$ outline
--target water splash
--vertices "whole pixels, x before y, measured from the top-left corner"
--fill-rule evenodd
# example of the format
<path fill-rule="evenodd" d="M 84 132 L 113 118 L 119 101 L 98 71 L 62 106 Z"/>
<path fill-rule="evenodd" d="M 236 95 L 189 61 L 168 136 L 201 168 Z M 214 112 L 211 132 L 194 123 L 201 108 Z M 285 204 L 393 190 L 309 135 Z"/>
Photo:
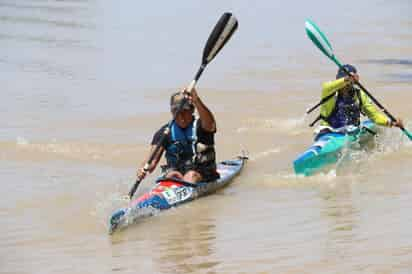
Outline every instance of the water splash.
<path fill-rule="evenodd" d="M 410 141 L 408 139 L 401 131 L 396 129 L 397 128 L 385 128 L 381 133 L 377 139 L 377 147 L 376 151 L 380 152 L 381 153 L 392 153 L 397 151 L 402 150 L 403 147 L 407 146 Z"/>
<path fill-rule="evenodd" d="M 29 143 L 29 142 L 26 138 L 19 136 L 16 139 L 16 145 L 23 146 L 28 145 Z"/>
<path fill-rule="evenodd" d="M 309 182 L 329 182 L 334 180 L 337 178 L 336 169 L 330 169 L 329 171 L 321 172 L 318 173 L 311 176 L 305 176 L 301 174 L 298 175 L 293 173 L 283 174 L 278 174 L 283 178 L 289 180 L 296 180 L 300 182 L 300 183 Z"/>
<path fill-rule="evenodd" d="M 304 129 L 308 128 L 306 127 L 306 123 L 308 115 L 306 114 L 305 114 L 300 117 L 296 118 L 292 118 L 284 120 L 280 120 L 279 127 L 280 130 L 281 128 L 281 131 L 290 131 L 293 133 L 301 133 Z"/>
<path fill-rule="evenodd" d="M 336 169 L 341 175 L 358 174 L 362 174 L 367 171 L 364 169 L 367 168 L 375 161 L 387 155 L 400 152 L 411 145 L 409 140 L 398 130 L 393 128 L 380 128 L 379 133 L 374 139 L 374 141 L 368 146 L 366 146 L 361 149 L 345 146 L 342 152 L 342 156 L 336 164 Z"/>
<path fill-rule="evenodd" d="M 108 218 L 116 209 L 125 207 L 129 204 L 129 200 L 128 196 L 123 193 L 125 193 L 124 189 L 129 185 L 130 179 L 122 180 L 115 184 L 115 189 L 108 193 L 98 192 L 96 194 L 96 200 L 97 202 L 94 209 L 90 214 L 96 217 L 101 224 L 107 229 L 109 229 Z"/>
<path fill-rule="evenodd" d="M 270 156 L 270 155 L 279 153 L 281 150 L 278 148 L 272 148 L 258 153 L 253 156 L 250 156 L 249 159 L 251 161 L 256 161 L 262 158 L 264 158 Z"/>

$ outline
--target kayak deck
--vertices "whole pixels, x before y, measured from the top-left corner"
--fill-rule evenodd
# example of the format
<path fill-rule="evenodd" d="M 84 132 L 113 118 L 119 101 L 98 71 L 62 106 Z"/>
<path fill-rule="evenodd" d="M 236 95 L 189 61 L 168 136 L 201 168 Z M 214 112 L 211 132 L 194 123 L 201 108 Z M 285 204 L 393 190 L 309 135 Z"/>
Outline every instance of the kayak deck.
<path fill-rule="evenodd" d="M 304 152 L 295 159 L 293 163 L 295 173 L 298 175 L 310 176 L 328 166 L 337 162 L 341 158 L 343 148 L 353 148 L 355 149 L 360 147 L 372 140 L 377 130 L 377 125 L 370 120 L 367 120 L 362 122 L 360 126 L 355 129 L 345 133 L 335 132 L 331 132 L 323 134 L 317 138 L 315 142 Z"/>
<path fill-rule="evenodd" d="M 181 204 L 189 202 L 199 197 L 207 195 L 214 192 L 230 183 L 234 177 L 238 175 L 246 162 L 247 158 L 238 156 L 236 159 L 219 162 L 217 168 L 220 178 L 214 181 L 208 182 L 199 182 L 195 184 L 176 179 L 161 179 L 157 181 L 155 186 L 148 192 L 143 194 L 130 202 L 129 206 L 118 210 L 113 213 L 109 221 L 109 233 L 111 234 L 115 231 L 135 222 L 139 219 L 153 215 L 160 211 L 175 207 Z"/>

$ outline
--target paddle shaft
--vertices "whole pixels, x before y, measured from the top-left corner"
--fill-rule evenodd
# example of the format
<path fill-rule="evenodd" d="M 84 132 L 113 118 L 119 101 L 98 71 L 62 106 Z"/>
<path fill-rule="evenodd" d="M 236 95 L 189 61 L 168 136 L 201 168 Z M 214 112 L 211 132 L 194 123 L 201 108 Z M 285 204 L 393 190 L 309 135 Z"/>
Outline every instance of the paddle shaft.
<path fill-rule="evenodd" d="M 306 113 L 309 114 L 318 107 L 327 101 L 334 96 L 335 96 L 336 92 L 335 92 L 324 98 L 318 103 L 314 106 L 307 110 Z"/>
<path fill-rule="evenodd" d="M 188 90 L 186 91 L 190 93 L 195 86 L 197 82 L 202 74 L 207 64 L 202 64 L 199 68 L 196 74 L 195 75 L 194 79 L 192 81 L 189 85 L 187 89 Z"/>

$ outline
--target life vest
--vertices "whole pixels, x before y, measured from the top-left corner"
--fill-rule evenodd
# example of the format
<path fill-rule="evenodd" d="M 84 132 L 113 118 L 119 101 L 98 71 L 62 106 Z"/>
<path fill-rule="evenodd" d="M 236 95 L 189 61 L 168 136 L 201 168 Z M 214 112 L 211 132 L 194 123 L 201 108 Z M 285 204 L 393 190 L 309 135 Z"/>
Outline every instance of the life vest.
<path fill-rule="evenodd" d="M 360 124 L 360 115 L 364 113 L 362 113 L 362 103 L 360 94 L 360 90 L 354 88 L 349 96 L 344 97 L 338 93 L 338 95 L 332 94 L 324 99 L 323 103 L 329 100 L 334 97 L 336 97 L 336 100 L 334 108 L 328 117 L 320 115 L 309 125 L 312 126 L 321 119 L 327 122 L 331 128 L 340 128 L 346 126 L 352 125 L 357 126 Z"/>
<path fill-rule="evenodd" d="M 335 105 L 334 109 L 326 120 L 332 128 L 338 128 L 350 125 L 358 126 L 360 123 L 360 116 L 361 112 L 360 107 L 358 100 L 356 100 L 355 96 L 349 96 L 345 97 L 338 95 Z"/>
<path fill-rule="evenodd" d="M 166 148 L 166 155 L 167 165 L 169 168 L 173 168 L 184 171 L 199 166 L 207 166 L 210 164 L 215 164 L 215 151 L 213 145 L 207 145 L 199 142 L 198 129 L 199 118 L 195 118 L 187 128 L 183 129 L 181 128 L 174 122 L 170 125 L 169 144 Z"/>

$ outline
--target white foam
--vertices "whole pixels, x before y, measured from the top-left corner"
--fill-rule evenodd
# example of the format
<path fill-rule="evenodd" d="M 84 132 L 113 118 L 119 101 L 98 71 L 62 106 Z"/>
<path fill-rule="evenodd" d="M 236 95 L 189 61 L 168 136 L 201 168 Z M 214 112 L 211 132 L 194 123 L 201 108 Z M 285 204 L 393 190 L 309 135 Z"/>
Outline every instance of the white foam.
<path fill-rule="evenodd" d="M 97 202 L 94 208 L 90 213 L 90 215 L 95 216 L 101 223 L 104 227 L 108 228 L 107 218 L 117 209 L 127 207 L 130 201 L 128 197 L 125 193 L 127 190 L 127 186 L 130 182 L 130 179 L 124 179 L 126 180 L 121 180 L 114 185 L 114 189 L 111 189 L 110 192 L 96 192 L 96 197 L 95 199 Z"/>
<path fill-rule="evenodd" d="M 19 145 L 27 145 L 29 144 L 28 140 L 23 137 L 18 136 L 16 139 L 16 144 Z"/>
<path fill-rule="evenodd" d="M 272 149 L 271 149 L 257 153 L 257 154 L 251 157 L 250 158 L 251 161 L 255 161 L 262 158 L 266 157 L 272 154 L 275 154 L 280 152 L 280 149 L 278 148 L 274 148 Z"/>
<path fill-rule="evenodd" d="M 326 172 L 321 172 L 317 174 L 310 176 L 305 176 L 301 174 L 287 174 L 282 176 L 283 178 L 288 179 L 295 179 L 308 181 L 315 182 L 313 181 L 320 182 L 329 182 L 335 180 L 337 177 L 336 173 L 336 169 L 333 169 L 329 171 L 325 173 Z"/>
<path fill-rule="evenodd" d="M 283 120 L 279 120 L 278 123 L 278 128 L 284 131 L 289 131 L 298 129 L 300 130 L 304 125 L 306 128 L 306 123 L 305 125 L 307 115 L 305 114 L 304 116 L 297 118 L 291 118 Z"/>
<path fill-rule="evenodd" d="M 248 119 L 245 126 L 239 127 L 236 131 L 239 133 L 254 130 L 273 130 L 282 132 L 293 133 L 299 133 L 303 130 L 307 130 L 306 123 L 306 119 L 307 115 L 306 114 L 301 117 L 295 118 L 281 119 L 277 118 L 261 119 Z"/>

